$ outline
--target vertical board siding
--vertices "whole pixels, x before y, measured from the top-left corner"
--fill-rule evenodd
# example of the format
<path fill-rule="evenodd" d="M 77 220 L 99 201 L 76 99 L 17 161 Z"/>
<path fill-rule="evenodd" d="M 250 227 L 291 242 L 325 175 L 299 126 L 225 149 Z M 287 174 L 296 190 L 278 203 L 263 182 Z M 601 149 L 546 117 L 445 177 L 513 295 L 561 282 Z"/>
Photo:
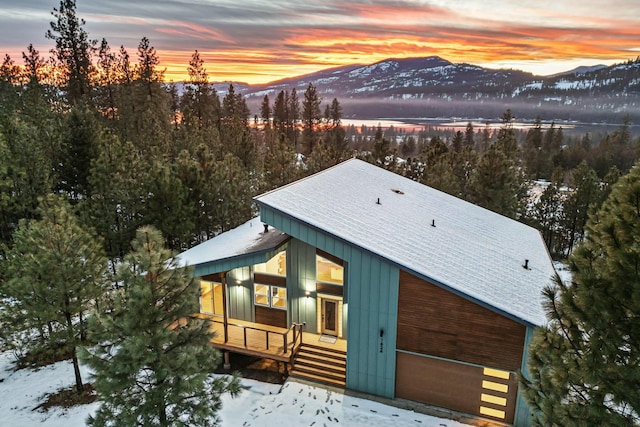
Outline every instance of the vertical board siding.
<path fill-rule="evenodd" d="M 403 271 L 400 275 L 400 286 L 397 349 L 429 355 L 512 371 L 517 371 L 521 368 L 526 327 L 514 321 Z"/>
<path fill-rule="evenodd" d="M 524 399 L 520 389 L 519 389 L 516 407 L 514 425 L 516 427 L 530 427 L 532 423 L 531 409 Z M 522 359 L 521 373 L 525 378 L 530 379 L 528 368 L 529 348 L 535 331 L 535 327 L 527 327 L 525 340 L 523 361 Z"/>
<path fill-rule="evenodd" d="M 255 318 L 253 307 L 253 281 L 251 267 L 243 267 L 232 270 L 227 273 L 228 303 L 228 311 L 229 317 L 247 321 L 254 322 Z M 241 281 L 239 287 L 237 281 Z"/>
<path fill-rule="evenodd" d="M 290 318 L 289 319 L 289 325 L 293 322 L 301 323 L 306 322 L 306 331 L 315 333 L 317 328 L 316 311 L 316 295 L 315 248 L 301 241 L 294 239 L 290 243 L 287 253 L 287 283 Z M 310 293 L 309 297 L 305 296 L 308 290 Z"/>
<path fill-rule="evenodd" d="M 394 396 L 396 354 L 395 350 L 396 332 L 396 312 L 398 304 L 398 291 L 399 269 L 382 259 L 313 228 L 283 215 L 266 206 L 261 206 L 261 219 L 282 231 L 314 248 L 318 248 L 344 260 L 346 264 L 345 274 L 346 280 L 343 299 L 343 334 L 348 340 L 347 365 L 347 387 L 353 389 L 390 398 Z M 384 328 L 383 347 L 381 352 L 379 330 Z M 296 245 L 295 240 L 290 243 L 292 249 Z"/>

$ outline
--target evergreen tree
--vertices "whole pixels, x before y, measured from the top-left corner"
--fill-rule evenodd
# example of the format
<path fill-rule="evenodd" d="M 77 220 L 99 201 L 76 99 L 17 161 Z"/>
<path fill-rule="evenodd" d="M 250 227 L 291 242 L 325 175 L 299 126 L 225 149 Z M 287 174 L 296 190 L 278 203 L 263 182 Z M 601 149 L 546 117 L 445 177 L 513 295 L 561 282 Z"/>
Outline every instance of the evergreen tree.
<path fill-rule="evenodd" d="M 75 200 L 80 199 L 88 195 L 89 189 L 88 178 L 92 161 L 96 157 L 102 134 L 100 125 L 94 114 L 94 110 L 88 108 L 81 105 L 76 105 L 64 116 L 61 133 L 62 134 L 61 149 L 56 158 L 55 168 L 58 172 L 59 188 Z"/>
<path fill-rule="evenodd" d="M 280 187 L 294 181 L 299 178 L 299 170 L 297 164 L 297 156 L 292 146 L 286 142 L 285 136 L 281 134 L 275 141 L 270 141 L 267 145 L 264 157 L 264 178 L 266 189 L 269 190 Z"/>
<path fill-rule="evenodd" d="M 289 122 L 289 112 L 287 103 L 288 99 L 288 94 L 283 90 L 281 90 L 276 97 L 274 102 L 272 114 L 273 114 L 273 127 L 281 133 L 286 133 Z"/>
<path fill-rule="evenodd" d="M 562 225 L 565 238 L 565 246 L 567 251 L 567 255 L 571 252 L 576 242 L 581 241 L 584 236 L 585 229 L 590 209 L 593 209 L 593 204 L 601 200 L 600 194 L 601 189 L 599 180 L 594 170 L 593 171 L 584 160 L 572 173 L 572 183 L 570 193 L 563 205 L 563 212 Z"/>
<path fill-rule="evenodd" d="M 0 187 L 0 237 L 0 243 L 9 243 L 14 230 L 21 219 L 37 219 L 38 199 L 49 193 L 52 188 L 52 165 L 40 133 L 47 129 L 45 122 L 40 129 L 13 116 L 6 120 L 0 131 Z"/>
<path fill-rule="evenodd" d="M 107 40 L 103 38 L 98 51 L 98 76 L 96 89 L 98 93 L 97 100 L 97 107 L 103 116 L 111 120 L 116 119 L 116 97 L 115 93 L 116 89 L 116 56 L 111 50 Z"/>
<path fill-rule="evenodd" d="M 300 105 L 296 89 L 292 88 L 290 93 L 289 93 L 287 105 L 287 113 L 288 117 L 287 126 L 287 136 L 288 140 L 292 142 L 294 149 L 297 147 L 299 130 L 298 129 L 298 123 L 300 119 L 301 112 L 300 111 Z"/>
<path fill-rule="evenodd" d="M 527 133 L 524 147 L 523 160 L 524 165 L 530 178 L 535 179 L 546 178 L 544 171 L 543 160 L 546 153 L 541 153 L 543 134 L 541 117 L 537 116 L 533 126 Z"/>
<path fill-rule="evenodd" d="M 219 130 L 220 126 L 220 101 L 216 91 L 212 84 L 208 80 L 208 76 L 204 65 L 204 61 L 196 50 L 192 56 L 188 66 L 189 82 L 181 99 L 181 110 L 183 114 L 183 124 L 188 126 L 195 125 L 201 128 L 211 129 L 215 125 Z"/>
<path fill-rule="evenodd" d="M 532 225 L 540 231 L 549 251 L 553 254 L 561 254 L 562 250 L 557 239 L 559 233 L 562 216 L 563 195 L 560 190 L 563 182 L 564 172 L 561 168 L 557 168 L 554 172 L 550 182 L 541 195 L 539 200 L 534 203 L 530 208 L 529 215 L 532 221 Z"/>
<path fill-rule="evenodd" d="M 300 151 L 304 154 L 309 154 L 313 151 L 314 145 L 317 139 L 317 128 L 321 121 L 322 115 L 320 107 L 321 101 L 318 95 L 316 87 L 310 82 L 304 94 L 304 99 L 302 103 L 302 114 L 303 134 L 302 134 L 304 149 Z"/>
<path fill-rule="evenodd" d="M 262 120 L 262 122 L 267 129 L 270 128 L 271 110 L 270 104 L 269 102 L 269 98 L 267 94 L 265 94 L 260 110 L 260 116 Z"/>
<path fill-rule="evenodd" d="M 63 78 L 62 85 L 65 89 L 68 101 L 72 104 L 82 101 L 89 101 L 91 80 L 95 71 L 93 66 L 91 57 L 95 49 L 96 41 L 89 40 L 88 34 L 84 29 L 85 21 L 77 17 L 75 0 L 61 0 L 59 8 L 52 11 L 55 21 L 50 22 L 50 30 L 46 32 L 46 37 L 55 41 L 57 47 L 52 51 L 61 67 Z"/>
<path fill-rule="evenodd" d="M 60 346 L 65 356 L 72 359 L 75 377 L 75 387 L 78 394 L 84 392 L 77 354 L 79 346 L 83 345 L 86 335 L 86 312 L 106 291 L 106 259 L 103 254 L 100 240 L 95 238 L 90 231 L 81 227 L 67 202 L 57 196 L 50 196 L 42 200 L 39 214 L 42 219 L 29 222 L 22 221 L 14 234 L 14 245 L 7 255 L 9 283 L 3 289 L 13 302 L 2 311 L 2 316 L 8 316 L 3 325 L 16 333 L 31 328 L 39 333 L 39 341 L 24 343 L 28 349 L 37 350 L 43 347 L 53 348 Z"/>
<path fill-rule="evenodd" d="M 470 196 L 472 202 L 493 211 L 512 218 L 517 218 L 521 212 L 523 196 L 522 192 L 524 180 L 513 160 L 508 157 L 500 146 L 493 143 L 490 148 L 482 154 L 471 179 L 470 187 Z"/>
<path fill-rule="evenodd" d="M 18 106 L 21 80 L 21 75 L 20 68 L 7 53 L 0 67 L 0 120 L 2 120 L 16 110 Z"/>
<path fill-rule="evenodd" d="M 131 142 L 122 143 L 115 134 L 101 139 L 97 152 L 96 158 L 92 163 L 88 181 L 91 189 L 89 197 L 81 201 L 84 222 L 92 225 L 104 240 L 105 249 L 108 257 L 117 262 L 122 260 L 128 251 L 130 242 L 135 236 L 136 230 L 145 222 L 144 213 L 144 205 L 149 193 L 148 188 L 143 184 L 149 181 L 150 167 L 141 154 Z"/>
<path fill-rule="evenodd" d="M 475 145 L 474 136 L 474 130 L 473 125 L 470 121 L 466 127 L 464 138 L 464 145 L 467 147 L 472 147 L 472 149 Z"/>
<path fill-rule="evenodd" d="M 150 169 L 145 186 L 149 195 L 146 201 L 143 215 L 145 223 L 152 225 L 162 232 L 165 237 L 167 246 L 173 250 L 184 250 L 193 234 L 193 206 L 189 202 L 187 189 L 175 172 L 163 159 L 157 159 Z"/>
<path fill-rule="evenodd" d="M 88 421 L 91 426 L 205 426 L 215 426 L 220 422 L 216 415 L 221 406 L 220 395 L 227 392 L 234 396 L 241 391 L 236 377 L 211 377 L 220 361 L 220 353 L 210 345 L 212 334 L 206 321 L 190 316 L 198 310 L 199 285 L 189 269 L 181 268 L 171 252 L 164 248 L 162 235 L 150 226 L 139 229 L 131 245 L 133 249 L 127 256 L 118 276 L 122 287 L 114 296 L 113 307 L 109 313 L 95 313 L 90 320 L 90 333 L 98 344 L 83 355 L 94 371 L 94 385 L 102 405 Z"/>
<path fill-rule="evenodd" d="M 611 194 L 600 210 L 589 218 L 585 239 L 569 258 L 572 275 L 571 283 L 564 283 L 558 279 L 555 286 L 545 290 L 548 325 L 537 330 L 530 347 L 529 378 L 523 378 L 525 396 L 534 411 L 534 424 L 541 426 L 634 426 L 640 425 L 640 323 L 640 250 L 636 240 L 640 233 L 640 168 L 635 167 L 613 187 Z"/>

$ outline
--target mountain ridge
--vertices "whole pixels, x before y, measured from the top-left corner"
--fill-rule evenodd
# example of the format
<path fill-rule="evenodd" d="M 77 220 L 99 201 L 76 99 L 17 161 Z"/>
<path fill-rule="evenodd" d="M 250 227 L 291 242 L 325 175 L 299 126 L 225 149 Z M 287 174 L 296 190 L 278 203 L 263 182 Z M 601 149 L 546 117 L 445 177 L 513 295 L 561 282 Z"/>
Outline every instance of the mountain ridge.
<path fill-rule="evenodd" d="M 491 69 L 465 63 L 454 63 L 437 56 L 405 58 L 391 58 L 364 65 L 356 64 L 333 68 L 261 85 L 243 85 L 239 91 L 245 95 L 253 111 L 259 111 L 258 103 L 268 94 L 272 102 L 280 91 L 290 91 L 293 87 L 301 95 L 310 83 L 316 87 L 318 95 L 326 102 L 336 97 L 343 106 L 346 117 L 368 118 L 385 117 L 499 117 L 506 107 L 518 112 L 519 117 L 533 118 L 537 116 L 559 120 L 620 121 L 621 115 L 628 115 L 633 120 L 640 121 L 640 59 L 607 66 L 580 67 L 550 76 L 541 76 L 515 69 Z"/>

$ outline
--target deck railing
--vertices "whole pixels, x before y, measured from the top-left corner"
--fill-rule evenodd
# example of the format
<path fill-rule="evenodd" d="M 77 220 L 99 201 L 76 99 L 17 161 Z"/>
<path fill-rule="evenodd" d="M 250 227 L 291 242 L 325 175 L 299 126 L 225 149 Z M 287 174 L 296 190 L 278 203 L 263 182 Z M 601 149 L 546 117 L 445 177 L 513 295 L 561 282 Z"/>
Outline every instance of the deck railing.
<path fill-rule="evenodd" d="M 227 322 L 226 327 L 240 328 L 242 331 L 243 342 L 244 348 L 250 349 L 247 332 L 250 331 L 264 332 L 264 341 L 266 349 L 270 349 L 270 345 L 274 344 L 272 335 L 276 337 L 276 345 L 282 343 L 282 353 L 287 355 L 291 351 L 290 359 L 295 356 L 302 342 L 302 338 L 303 324 L 294 322 L 285 332 L 273 330 L 277 328 L 266 325 L 254 324 L 249 325 L 231 322 Z M 225 325 L 223 318 L 206 316 L 205 320 L 223 325 Z M 225 338 L 225 345 L 228 341 Z M 197 317 L 203 318 L 201 315 Z"/>

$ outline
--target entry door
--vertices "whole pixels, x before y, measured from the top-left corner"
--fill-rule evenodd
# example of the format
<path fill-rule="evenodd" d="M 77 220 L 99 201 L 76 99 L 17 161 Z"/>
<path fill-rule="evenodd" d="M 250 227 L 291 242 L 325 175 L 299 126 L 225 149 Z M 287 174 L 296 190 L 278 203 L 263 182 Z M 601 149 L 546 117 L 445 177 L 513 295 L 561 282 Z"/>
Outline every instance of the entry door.
<path fill-rule="evenodd" d="M 337 318 L 338 302 L 334 300 L 326 299 L 322 299 L 322 328 L 321 332 L 325 334 L 338 336 L 337 325 Z"/>

